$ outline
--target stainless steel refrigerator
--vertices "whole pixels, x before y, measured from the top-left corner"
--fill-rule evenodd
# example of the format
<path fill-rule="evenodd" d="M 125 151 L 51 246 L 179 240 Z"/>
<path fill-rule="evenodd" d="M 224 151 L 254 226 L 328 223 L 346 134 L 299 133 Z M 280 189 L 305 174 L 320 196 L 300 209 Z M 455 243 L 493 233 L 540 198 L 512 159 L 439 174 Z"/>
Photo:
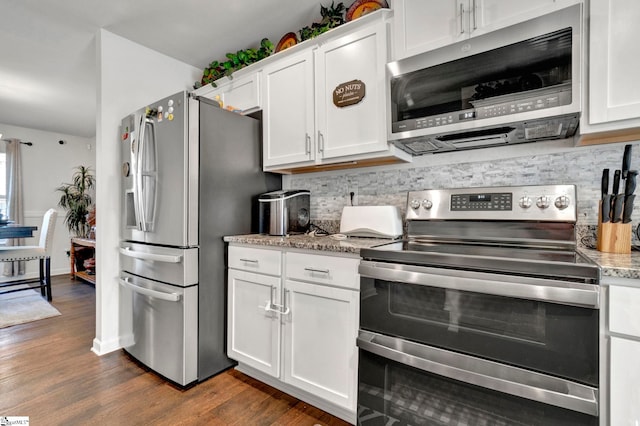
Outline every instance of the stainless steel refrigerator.
<path fill-rule="evenodd" d="M 257 231 L 256 200 L 259 194 L 281 188 L 281 176 L 261 172 L 260 120 L 223 110 L 206 99 L 190 98 L 188 92 L 180 92 L 142 108 L 122 120 L 120 135 L 122 162 L 122 204 L 120 256 L 120 284 L 124 289 L 123 312 L 131 312 L 124 324 L 123 345 L 126 352 L 159 374 L 182 386 L 201 381 L 230 367 L 234 362 L 226 357 L 226 252 L 223 236 Z"/>

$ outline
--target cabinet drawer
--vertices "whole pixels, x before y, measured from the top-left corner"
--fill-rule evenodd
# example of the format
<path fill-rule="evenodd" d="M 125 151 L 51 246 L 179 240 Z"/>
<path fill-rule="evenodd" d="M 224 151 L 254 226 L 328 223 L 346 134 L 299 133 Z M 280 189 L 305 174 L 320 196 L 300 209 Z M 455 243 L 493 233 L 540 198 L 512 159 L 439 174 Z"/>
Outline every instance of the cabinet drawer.
<path fill-rule="evenodd" d="M 636 337 L 640 337 L 640 317 L 638 314 L 640 307 L 640 289 L 636 288 L 616 286 L 610 286 L 609 291 L 609 327 L 611 332 L 621 333 Z"/>
<path fill-rule="evenodd" d="M 286 278 L 327 284 L 354 289 L 359 289 L 359 280 L 358 267 L 360 260 L 355 258 L 349 258 L 301 253 L 287 253 Z"/>
<path fill-rule="evenodd" d="M 245 247 L 229 246 L 228 267 L 241 270 L 277 276 L 281 275 L 281 252 L 278 250 L 273 250 Z"/>

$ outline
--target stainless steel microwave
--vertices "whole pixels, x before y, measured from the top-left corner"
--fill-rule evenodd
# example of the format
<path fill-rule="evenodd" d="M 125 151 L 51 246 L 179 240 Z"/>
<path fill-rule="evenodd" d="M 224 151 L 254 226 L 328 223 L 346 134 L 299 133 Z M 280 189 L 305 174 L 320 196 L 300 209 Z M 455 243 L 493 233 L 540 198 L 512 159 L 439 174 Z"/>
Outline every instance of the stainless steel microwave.
<path fill-rule="evenodd" d="M 573 137 L 578 126 L 581 108 L 582 4 L 577 4 L 536 18 L 428 52 L 387 64 L 388 116 L 390 121 L 388 138 L 391 143 L 414 155 Z"/>

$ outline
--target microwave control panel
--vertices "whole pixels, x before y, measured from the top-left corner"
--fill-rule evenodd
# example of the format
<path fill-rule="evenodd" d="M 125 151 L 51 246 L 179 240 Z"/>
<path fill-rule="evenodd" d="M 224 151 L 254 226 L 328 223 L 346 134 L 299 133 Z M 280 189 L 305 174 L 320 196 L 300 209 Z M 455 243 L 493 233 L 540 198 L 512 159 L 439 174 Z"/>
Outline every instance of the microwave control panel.
<path fill-rule="evenodd" d="M 513 95 L 505 95 L 475 102 L 475 108 L 420 118 L 415 118 L 392 123 L 393 133 L 436 127 L 462 122 L 509 115 L 571 104 L 571 92 L 570 85 L 568 89 L 550 91 L 546 90 L 541 94 L 515 100 Z"/>

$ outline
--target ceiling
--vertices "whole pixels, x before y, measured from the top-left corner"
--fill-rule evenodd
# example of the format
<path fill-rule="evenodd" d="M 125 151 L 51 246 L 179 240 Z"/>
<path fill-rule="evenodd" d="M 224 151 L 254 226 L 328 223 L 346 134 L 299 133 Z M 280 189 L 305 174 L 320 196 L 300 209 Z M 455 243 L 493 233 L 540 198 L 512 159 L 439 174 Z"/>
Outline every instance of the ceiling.
<path fill-rule="evenodd" d="M 97 30 L 101 28 L 196 67 L 204 69 L 212 60 L 225 60 L 225 54 L 242 49 L 258 47 L 261 39 L 267 36 L 275 45 L 284 34 L 320 20 L 320 4 L 329 5 L 327 0 L 56 0 L 1 0 L 0 7 L 2 22 L 0 29 L 0 123 L 29 128 L 85 137 L 95 136 L 96 90 L 96 60 L 95 37 Z M 353 1 L 348 0 L 344 3 L 348 7 Z"/>

